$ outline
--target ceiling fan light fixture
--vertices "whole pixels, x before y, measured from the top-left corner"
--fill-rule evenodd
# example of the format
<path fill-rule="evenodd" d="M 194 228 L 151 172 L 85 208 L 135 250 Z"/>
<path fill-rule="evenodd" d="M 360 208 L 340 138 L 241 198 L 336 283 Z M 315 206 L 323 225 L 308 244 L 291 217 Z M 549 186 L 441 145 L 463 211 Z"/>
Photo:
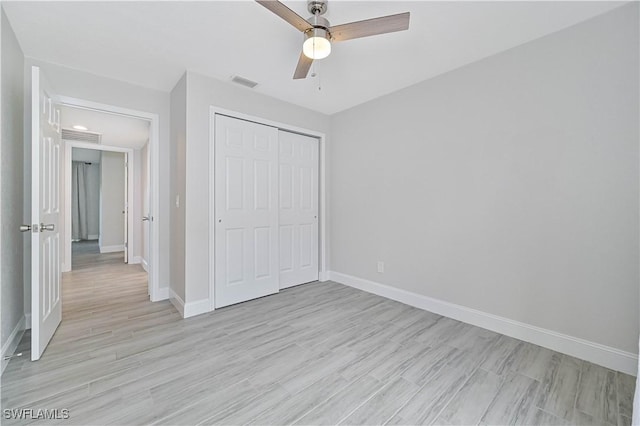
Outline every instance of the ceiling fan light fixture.
<path fill-rule="evenodd" d="M 307 0 L 307 9 L 313 16 L 305 19 L 289 8 L 279 0 L 254 0 L 259 4 L 278 16 L 304 34 L 303 50 L 299 57 L 293 77 L 294 80 L 306 78 L 315 59 L 326 58 L 331 52 L 331 41 L 336 42 L 408 30 L 410 21 L 410 12 L 406 12 L 332 26 L 327 19 L 321 16 L 327 11 L 327 0 Z"/>
<path fill-rule="evenodd" d="M 331 52 L 331 44 L 329 40 L 328 33 L 326 30 L 319 28 L 315 28 L 304 34 L 306 38 L 303 44 L 303 51 L 304 55 L 311 59 L 322 59 L 327 57 Z"/>

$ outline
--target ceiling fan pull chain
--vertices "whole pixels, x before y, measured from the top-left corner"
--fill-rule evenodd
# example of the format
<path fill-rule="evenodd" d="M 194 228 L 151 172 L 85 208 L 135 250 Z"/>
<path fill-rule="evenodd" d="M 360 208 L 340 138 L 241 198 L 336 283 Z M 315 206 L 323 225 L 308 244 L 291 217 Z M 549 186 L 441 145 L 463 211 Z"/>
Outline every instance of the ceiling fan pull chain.
<path fill-rule="evenodd" d="M 320 65 L 317 64 L 317 60 L 312 63 L 312 68 L 310 76 L 313 78 L 317 77 L 318 79 L 318 91 L 320 91 L 322 90 L 321 85 L 321 79 L 319 70 L 316 68 Z"/>
<path fill-rule="evenodd" d="M 331 26 L 328 20 L 321 16 L 327 11 L 327 0 L 307 0 L 307 10 L 313 15 L 310 19 L 305 19 L 278 0 L 255 0 L 261 5 L 275 14 L 296 28 L 304 34 L 303 46 L 293 78 L 298 79 L 306 78 L 314 60 L 326 58 L 331 52 L 331 46 L 332 42 L 348 40 L 406 30 L 409 28 L 410 12 L 401 13 L 363 20 L 335 26 Z M 317 87 L 321 90 L 321 84 Z"/>

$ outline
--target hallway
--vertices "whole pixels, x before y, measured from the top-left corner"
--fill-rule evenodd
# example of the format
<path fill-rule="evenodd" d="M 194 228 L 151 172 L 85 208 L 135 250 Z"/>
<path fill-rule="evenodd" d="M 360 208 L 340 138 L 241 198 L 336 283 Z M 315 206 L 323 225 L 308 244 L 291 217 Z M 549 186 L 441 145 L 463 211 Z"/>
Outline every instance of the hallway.
<path fill-rule="evenodd" d="M 139 264 L 125 264 L 123 252 L 100 253 L 97 241 L 73 242 L 72 249 L 72 259 L 73 271 L 63 274 L 63 321 L 91 320 L 92 317 L 100 316 L 99 321 L 104 320 L 100 314 L 111 311 L 136 302 L 148 302 L 147 274 Z"/>
<path fill-rule="evenodd" d="M 116 372 L 129 373 L 139 365 L 139 360 L 133 355 L 147 351 L 161 345 L 161 341 L 150 342 L 144 339 L 145 331 L 156 326 L 179 321 L 180 317 L 169 301 L 150 303 L 147 291 L 147 274 L 139 264 L 124 264 L 122 252 L 100 254 L 96 240 L 73 244 L 73 272 L 63 273 L 62 296 L 62 322 L 40 360 L 34 363 L 30 361 L 30 329 L 26 332 L 17 351 L 23 353 L 22 357 L 14 358 L 8 365 L 2 378 L 2 407 L 23 407 L 71 408 L 73 417 L 77 419 L 86 410 L 93 410 L 88 404 L 80 408 L 77 404 L 85 404 L 87 399 L 96 392 L 88 385 L 95 380 L 106 377 Z M 122 366 L 122 358 L 127 358 L 126 366 Z"/>

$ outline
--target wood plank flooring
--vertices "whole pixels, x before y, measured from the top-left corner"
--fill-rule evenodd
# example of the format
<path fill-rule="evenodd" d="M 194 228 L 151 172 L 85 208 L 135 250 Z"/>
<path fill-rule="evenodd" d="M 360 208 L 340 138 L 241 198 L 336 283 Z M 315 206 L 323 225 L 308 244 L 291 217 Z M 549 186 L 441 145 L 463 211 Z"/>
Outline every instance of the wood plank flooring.
<path fill-rule="evenodd" d="M 183 320 L 168 301 L 154 303 L 148 302 L 146 275 L 139 265 L 124 265 L 121 253 L 101 255 L 84 245 L 74 253 L 74 271 L 63 276 L 63 321 L 40 362 L 28 362 L 29 336 L 25 336 L 19 349 L 26 354 L 9 362 L 2 381 L 2 408 L 69 409 L 71 418 L 46 424 L 396 424 L 569 424 L 630 425 L 635 378 L 572 357 L 334 283 L 313 283 L 285 290 L 281 293 Z M 5 424 L 23 424 L 28 422 L 3 420 Z"/>

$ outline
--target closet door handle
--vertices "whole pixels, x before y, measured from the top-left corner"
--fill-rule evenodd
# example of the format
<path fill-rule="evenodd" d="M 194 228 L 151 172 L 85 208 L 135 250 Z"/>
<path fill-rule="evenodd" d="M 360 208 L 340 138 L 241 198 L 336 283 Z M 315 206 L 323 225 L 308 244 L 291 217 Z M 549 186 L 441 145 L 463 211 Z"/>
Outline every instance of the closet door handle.
<path fill-rule="evenodd" d="M 144 216 L 142 219 L 142 221 L 148 221 L 150 220 L 148 216 Z"/>

